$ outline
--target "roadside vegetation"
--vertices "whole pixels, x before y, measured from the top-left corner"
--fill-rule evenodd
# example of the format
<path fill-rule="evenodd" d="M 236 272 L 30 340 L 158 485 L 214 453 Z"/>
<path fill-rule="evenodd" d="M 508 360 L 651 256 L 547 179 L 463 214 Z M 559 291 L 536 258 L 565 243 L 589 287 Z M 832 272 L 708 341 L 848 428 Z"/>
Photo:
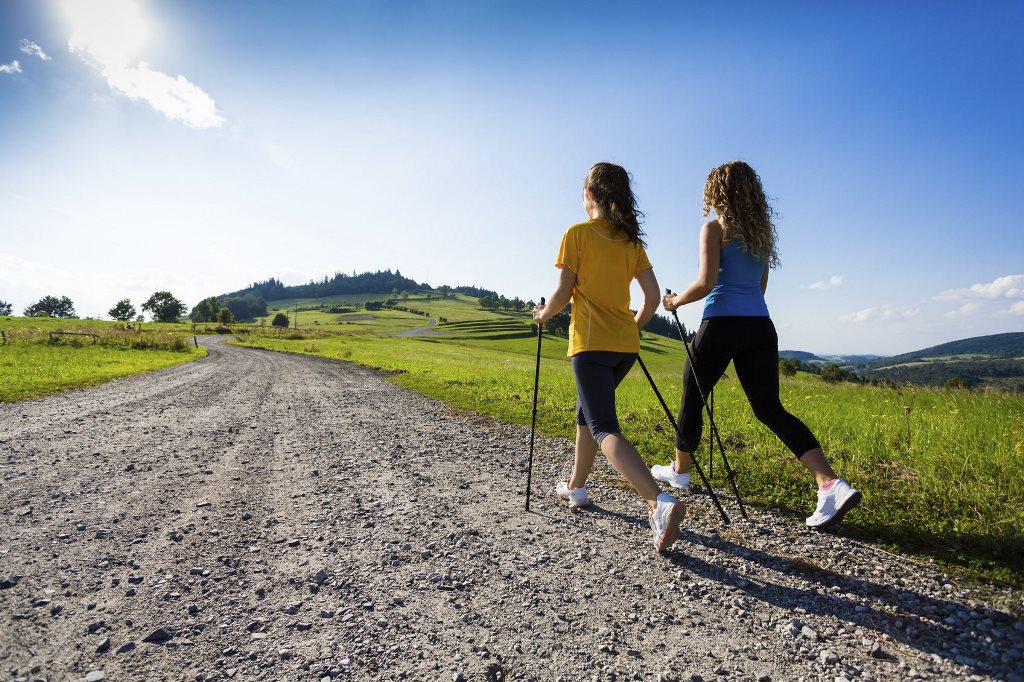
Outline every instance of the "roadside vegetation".
<path fill-rule="evenodd" d="M 865 503 L 847 519 L 840 532 L 899 551 L 937 560 L 952 570 L 981 579 L 1024 587 L 1024 400 L 1014 393 L 827 382 L 812 374 L 800 372 L 782 378 L 782 399 L 789 409 L 812 427 L 839 473 L 865 493 Z M 391 380 L 461 408 L 502 420 L 529 426 L 536 336 L 527 312 L 484 310 L 475 297 L 408 296 L 399 304 L 444 321 L 423 337 L 395 338 L 396 329 L 423 326 L 425 316 L 387 309 L 336 314 L 318 310 L 299 311 L 299 329 L 270 329 L 278 303 L 271 300 L 263 333 L 257 328 L 239 338 L 242 345 L 335 358 L 393 373 Z M 752 413 L 731 367 L 715 392 L 715 416 L 742 494 L 749 503 L 775 508 L 800 520 L 814 508 L 814 489 L 805 471 Z M 636 367 L 620 388 L 620 420 L 648 463 L 670 461 L 674 432 L 641 371 Z M 537 425 L 544 434 L 573 437 L 575 388 L 563 338 L 544 335 Z M 680 341 L 645 332 L 641 356 L 674 412 L 679 403 L 684 353 Z M 715 454 L 713 483 L 718 490 L 728 489 L 720 457 Z M 707 469 L 707 430 L 697 455 Z"/>
<path fill-rule="evenodd" d="M 205 349 L 194 347 L 188 325 L 168 323 L 137 325 L 128 330 L 124 323 L 104 321 L 32 317 L 3 317 L 0 323 L 0 402 L 9 402 L 42 396 L 64 390 L 88 386 L 146 371 L 150 371 L 193 360 L 206 355 Z"/>

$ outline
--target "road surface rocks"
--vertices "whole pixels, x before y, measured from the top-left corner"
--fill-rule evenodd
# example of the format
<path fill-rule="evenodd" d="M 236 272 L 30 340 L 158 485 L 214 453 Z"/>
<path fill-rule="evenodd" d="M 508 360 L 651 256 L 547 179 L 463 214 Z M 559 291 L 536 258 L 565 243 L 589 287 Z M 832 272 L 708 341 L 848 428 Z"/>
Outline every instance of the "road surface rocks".
<path fill-rule="evenodd" d="M 704 495 L 689 494 L 692 509 L 675 552 L 663 558 L 651 549 L 643 508 L 607 469 L 598 472 L 590 490 L 596 506 L 573 514 L 548 492 L 573 447 L 561 438 L 539 440 L 534 513 L 522 512 L 528 431 L 460 412 L 391 384 L 372 371 L 323 359 L 238 348 L 208 338 L 208 359 L 42 400 L 0 406 L 0 680 L 291 680 L 354 679 L 477 680 L 906 679 L 1021 679 L 1022 625 L 1006 613 L 921 566 L 839 537 L 813 534 L 793 522 L 755 511 L 751 521 L 722 527 Z"/>

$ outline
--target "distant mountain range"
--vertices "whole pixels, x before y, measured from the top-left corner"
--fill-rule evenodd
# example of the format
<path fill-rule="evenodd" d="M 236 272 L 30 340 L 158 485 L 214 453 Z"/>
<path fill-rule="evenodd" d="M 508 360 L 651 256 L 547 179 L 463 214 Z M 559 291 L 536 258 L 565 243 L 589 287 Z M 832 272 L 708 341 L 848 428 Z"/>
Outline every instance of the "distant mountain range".
<path fill-rule="evenodd" d="M 960 379 L 974 385 L 987 385 L 1011 390 L 1024 391 L 1024 332 L 1011 332 L 958 340 L 894 356 L 852 355 L 821 356 L 803 351 L 780 351 L 780 357 L 792 358 L 808 364 L 835 364 L 868 377 L 892 379 L 920 384 L 941 385 L 953 379 Z"/>
<path fill-rule="evenodd" d="M 780 358 L 790 358 L 806 362 L 816 362 L 840 364 L 862 364 L 867 362 L 885 357 L 878 355 L 817 355 L 806 351 L 790 350 L 781 350 L 779 353 Z"/>

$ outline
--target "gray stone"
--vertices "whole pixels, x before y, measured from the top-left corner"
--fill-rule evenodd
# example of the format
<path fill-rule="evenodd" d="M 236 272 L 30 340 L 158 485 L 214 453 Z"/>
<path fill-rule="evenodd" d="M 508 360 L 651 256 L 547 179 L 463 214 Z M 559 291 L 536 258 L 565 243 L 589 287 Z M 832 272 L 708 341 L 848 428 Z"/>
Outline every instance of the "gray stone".
<path fill-rule="evenodd" d="M 124 644 L 116 650 L 116 653 L 121 654 L 128 653 L 135 650 L 137 646 L 134 642 L 130 641 Z"/>
<path fill-rule="evenodd" d="M 327 579 L 327 574 L 325 570 L 321 568 L 316 574 L 313 579 L 316 584 L 322 586 Z"/>
<path fill-rule="evenodd" d="M 7 576 L 3 576 L 0 580 L 0 589 L 8 589 L 12 588 L 17 585 L 17 584 L 21 576 L 12 575 Z"/>
<path fill-rule="evenodd" d="M 173 638 L 173 633 L 168 628 L 160 627 L 153 631 L 142 640 L 143 642 L 152 643 L 163 643 L 168 641 Z"/>
<path fill-rule="evenodd" d="M 896 660 L 895 656 L 883 648 L 880 643 L 874 642 L 869 649 L 868 654 L 870 657 L 878 660 L 890 660 L 888 661 Z"/>
<path fill-rule="evenodd" d="M 97 653 L 105 653 L 110 650 L 111 643 L 109 637 L 105 637 L 97 647 L 96 650 Z"/>
<path fill-rule="evenodd" d="M 101 682 L 106 679 L 106 675 L 104 671 L 91 671 L 87 673 L 85 678 L 86 682 Z"/>

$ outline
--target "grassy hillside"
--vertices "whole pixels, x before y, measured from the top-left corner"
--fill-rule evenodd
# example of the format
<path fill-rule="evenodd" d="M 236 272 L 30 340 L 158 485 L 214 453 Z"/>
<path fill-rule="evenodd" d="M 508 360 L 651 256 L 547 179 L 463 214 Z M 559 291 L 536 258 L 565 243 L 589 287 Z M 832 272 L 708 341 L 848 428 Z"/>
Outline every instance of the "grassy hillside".
<path fill-rule="evenodd" d="M 803 373 L 782 380 L 783 402 L 814 430 L 839 473 L 865 492 L 865 504 L 847 519 L 843 532 L 868 540 L 879 539 L 889 547 L 934 558 L 974 575 L 1024 586 L 1024 404 L 1018 396 L 955 390 L 874 387 L 849 384 L 831 385 Z M 296 337 L 248 335 L 241 344 L 352 361 L 394 373 L 391 380 L 468 410 L 522 425 L 529 425 L 536 337 L 527 314 L 480 311 L 474 298 L 460 296 L 454 299 L 407 300 L 404 305 L 450 321 L 431 329 L 428 336 L 395 339 L 392 320 L 374 313 L 356 335 L 339 325 L 319 324 L 315 330 L 300 326 Z M 814 490 L 808 475 L 772 434 L 756 421 L 730 368 L 716 392 L 716 418 L 741 490 L 751 503 L 772 506 L 801 519 L 813 509 Z M 648 462 L 668 462 L 672 452 L 673 432 L 640 369 L 634 369 L 619 390 L 620 417 L 625 430 Z M 563 339 L 544 336 L 538 422 L 541 432 L 570 437 L 574 431 L 575 389 Z M 646 333 L 641 355 L 673 409 L 678 405 L 684 353 L 680 342 Z M 720 464 L 715 466 L 716 487 L 725 487 Z M 421 326 L 426 318 L 410 314 L 408 324 Z M 706 462 L 706 444 L 697 455 Z"/>
<path fill-rule="evenodd" d="M 990 359 L 999 358 L 1024 358 L 1024 332 L 1012 332 L 993 335 L 969 338 L 950 342 L 908 353 L 872 361 L 867 367 L 874 368 L 889 367 L 922 360 Z"/>

